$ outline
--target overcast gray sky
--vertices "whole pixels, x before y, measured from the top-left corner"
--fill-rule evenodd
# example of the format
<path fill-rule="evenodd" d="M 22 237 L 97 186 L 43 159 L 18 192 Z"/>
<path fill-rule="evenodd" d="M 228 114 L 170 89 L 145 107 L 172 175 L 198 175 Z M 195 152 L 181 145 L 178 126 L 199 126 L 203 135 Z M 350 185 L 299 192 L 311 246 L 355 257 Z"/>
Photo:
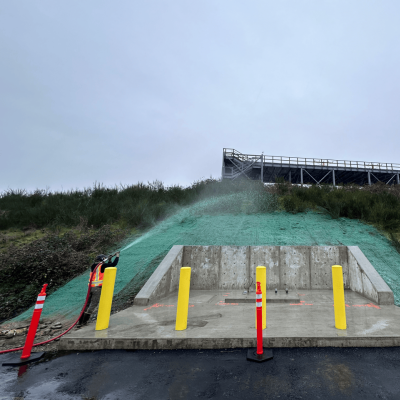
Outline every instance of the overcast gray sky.
<path fill-rule="evenodd" d="M 95 180 L 108 186 L 160 180 L 168 184 L 187 185 L 200 178 L 220 177 L 223 146 L 246 153 L 375 161 L 400 163 L 400 64 L 400 1 L 362 0 L 312 0 L 237 1 L 233 0 L 111 1 L 20 1 L 0 0 L 0 102 L 1 164 L 0 191 L 10 188 L 63 190 L 93 186 Z"/>

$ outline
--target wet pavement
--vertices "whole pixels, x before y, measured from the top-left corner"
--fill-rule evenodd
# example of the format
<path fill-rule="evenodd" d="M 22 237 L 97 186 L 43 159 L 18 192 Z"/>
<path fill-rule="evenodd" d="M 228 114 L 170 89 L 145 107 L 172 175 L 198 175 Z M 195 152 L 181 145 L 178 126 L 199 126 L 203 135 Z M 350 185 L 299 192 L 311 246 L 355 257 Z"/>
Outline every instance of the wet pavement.
<path fill-rule="evenodd" d="M 246 349 L 208 350 L 179 350 L 149 351 L 105 350 L 89 352 L 67 352 L 50 353 L 40 362 L 28 366 L 26 371 L 11 367 L 0 367 L 0 400 L 21 399 L 133 399 L 137 400 L 158 399 L 290 399 L 400 399 L 400 347 L 390 348 L 274 348 L 274 360 L 259 364 L 246 361 Z M 0 362 L 4 362 L 9 355 L 0 355 Z"/>

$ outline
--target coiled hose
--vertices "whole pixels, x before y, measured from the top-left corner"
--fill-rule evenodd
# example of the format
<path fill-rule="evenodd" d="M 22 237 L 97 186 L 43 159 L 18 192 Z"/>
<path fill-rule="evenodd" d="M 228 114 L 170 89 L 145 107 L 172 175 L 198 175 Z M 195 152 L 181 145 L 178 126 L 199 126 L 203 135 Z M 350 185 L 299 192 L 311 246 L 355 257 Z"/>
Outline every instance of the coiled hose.
<path fill-rule="evenodd" d="M 78 318 L 77 319 L 68 329 L 59 335 L 51 339 L 38 343 L 33 344 L 33 347 L 46 344 L 51 342 L 61 337 L 70 331 L 78 322 L 84 312 L 85 309 L 89 299 L 91 287 L 91 283 L 95 274 L 94 274 L 99 266 L 103 264 L 103 262 L 98 264 L 97 264 L 90 276 L 89 284 L 87 293 L 85 303 Z M 17 348 L 5 350 L 0 351 L 0 354 L 2 354 L 16 351 L 23 350 L 23 347 L 19 347 Z"/>

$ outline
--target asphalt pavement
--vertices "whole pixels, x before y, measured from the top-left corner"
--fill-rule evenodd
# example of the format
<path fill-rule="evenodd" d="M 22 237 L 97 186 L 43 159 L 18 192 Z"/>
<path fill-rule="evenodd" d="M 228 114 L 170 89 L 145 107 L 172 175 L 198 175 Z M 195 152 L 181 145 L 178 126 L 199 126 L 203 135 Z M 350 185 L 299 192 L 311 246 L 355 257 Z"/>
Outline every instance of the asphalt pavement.
<path fill-rule="evenodd" d="M 246 360 L 247 349 L 137 351 L 115 350 L 105 350 L 89 352 L 65 352 L 49 353 L 39 362 L 28 366 L 26 370 L 13 367 L 0 367 L 0 400 L 55 399 L 59 400 L 80 399 L 113 399 L 161 400 L 189 399 L 354 399 L 400 399 L 400 347 L 388 348 L 274 348 L 274 359 L 261 364 L 254 363 Z M 0 363 L 4 362 L 9 356 L 0 355 Z"/>

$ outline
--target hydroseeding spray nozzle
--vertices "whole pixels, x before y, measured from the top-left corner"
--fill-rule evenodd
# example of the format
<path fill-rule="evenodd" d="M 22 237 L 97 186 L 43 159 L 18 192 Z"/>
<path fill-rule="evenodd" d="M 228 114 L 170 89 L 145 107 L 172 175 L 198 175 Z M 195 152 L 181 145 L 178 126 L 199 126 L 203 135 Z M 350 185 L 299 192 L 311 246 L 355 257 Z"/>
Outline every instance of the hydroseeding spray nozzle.
<path fill-rule="evenodd" d="M 115 253 L 108 256 L 107 256 L 105 260 L 108 261 L 110 261 L 112 257 L 114 257 L 117 253 L 116 251 Z"/>

